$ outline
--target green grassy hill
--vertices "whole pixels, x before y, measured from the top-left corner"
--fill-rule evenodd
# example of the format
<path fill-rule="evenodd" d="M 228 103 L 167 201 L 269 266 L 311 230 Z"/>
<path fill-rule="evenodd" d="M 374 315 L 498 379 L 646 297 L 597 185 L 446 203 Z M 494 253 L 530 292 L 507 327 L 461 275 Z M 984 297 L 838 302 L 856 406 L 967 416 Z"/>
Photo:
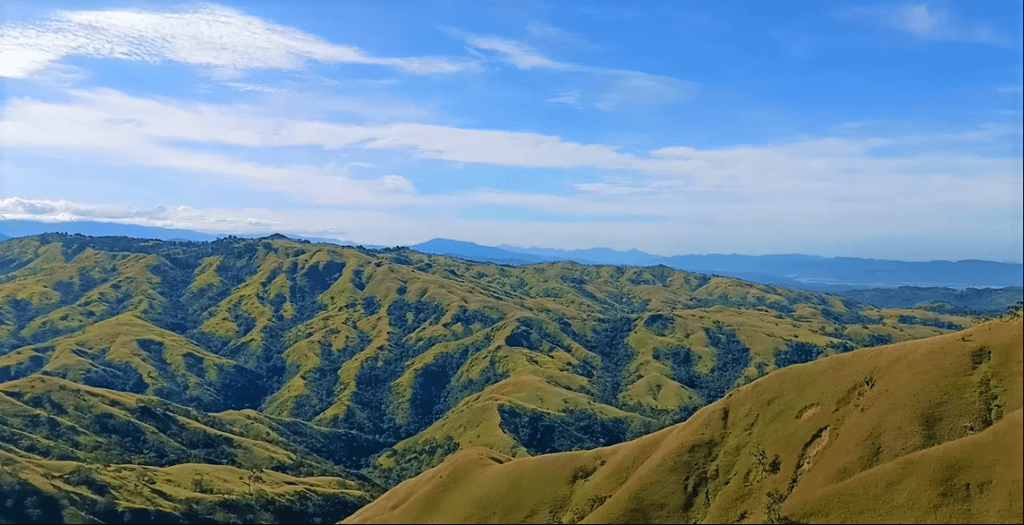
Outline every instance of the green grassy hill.
<path fill-rule="evenodd" d="M 1024 384 L 1022 325 L 1020 318 L 989 322 L 959 333 L 858 351 L 788 368 L 744 386 L 702 409 L 686 422 L 616 446 L 518 459 L 480 447 L 462 451 L 413 479 L 407 480 L 348 518 L 345 523 L 1020 523 L 1024 513 L 1024 447 L 1022 427 L 1022 388 Z"/>
<path fill-rule="evenodd" d="M 973 319 L 910 309 L 882 310 L 838 297 L 656 267 L 585 266 L 567 262 L 507 267 L 395 249 L 374 250 L 292 241 L 279 236 L 198 243 L 48 234 L 0 242 L 0 415 L 10 421 L 0 439 L 0 450 L 39 467 L 60 460 L 85 465 L 136 465 L 159 470 L 186 464 L 271 471 L 297 477 L 323 476 L 358 484 L 365 498 L 435 465 L 457 450 L 480 446 L 512 458 L 612 445 L 674 425 L 738 387 L 781 368 L 864 347 L 923 338 L 975 325 Z M 180 503 L 167 503 L 166 512 L 186 512 Z M 140 504 L 115 497 L 117 507 Z M 185 433 L 196 438 L 182 446 Z"/>

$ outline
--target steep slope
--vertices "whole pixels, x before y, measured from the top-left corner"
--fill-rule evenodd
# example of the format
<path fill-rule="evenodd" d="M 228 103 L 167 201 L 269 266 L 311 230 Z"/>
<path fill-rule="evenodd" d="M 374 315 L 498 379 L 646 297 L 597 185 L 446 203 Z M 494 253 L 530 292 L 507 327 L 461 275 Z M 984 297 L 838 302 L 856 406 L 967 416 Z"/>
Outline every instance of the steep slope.
<path fill-rule="evenodd" d="M 515 459 L 480 447 L 461 451 L 438 466 L 402 483 L 347 519 L 346 523 L 393 522 L 678 522 L 877 522 L 1020 522 L 1024 511 L 1024 474 L 1022 468 L 1022 393 L 1023 384 L 1022 321 L 1018 318 L 992 321 L 958 333 L 853 352 L 784 369 L 738 389 L 679 424 L 630 442 L 593 450 Z"/>

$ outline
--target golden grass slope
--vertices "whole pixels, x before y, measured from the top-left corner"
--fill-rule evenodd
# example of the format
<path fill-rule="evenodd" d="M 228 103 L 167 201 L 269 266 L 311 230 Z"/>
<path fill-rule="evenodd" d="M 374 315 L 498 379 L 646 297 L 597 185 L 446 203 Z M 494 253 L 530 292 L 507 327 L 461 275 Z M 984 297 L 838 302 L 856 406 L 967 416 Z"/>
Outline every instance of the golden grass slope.
<path fill-rule="evenodd" d="M 464 450 L 413 479 L 407 480 L 345 520 L 349 523 L 417 522 L 561 522 L 565 523 L 664 522 L 758 523 L 763 521 L 844 522 L 1022 522 L 1024 477 L 1022 470 L 1022 320 L 995 320 L 963 331 L 926 339 L 860 350 L 780 370 L 740 388 L 696 413 L 689 421 L 633 441 L 599 449 L 515 459 L 480 447 Z"/>

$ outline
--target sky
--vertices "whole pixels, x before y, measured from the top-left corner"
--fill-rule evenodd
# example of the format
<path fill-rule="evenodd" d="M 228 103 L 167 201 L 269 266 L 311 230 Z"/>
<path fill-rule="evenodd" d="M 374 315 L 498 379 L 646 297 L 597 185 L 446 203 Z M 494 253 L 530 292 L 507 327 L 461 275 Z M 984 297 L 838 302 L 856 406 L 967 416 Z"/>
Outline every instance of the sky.
<path fill-rule="evenodd" d="M 793 253 L 914 260 L 979 259 L 1020 262 L 1024 244 L 1024 189 L 1022 185 L 1022 2 L 632 1 L 387 1 L 195 3 L 5 0 L 0 15 L 0 218 L 48 221 L 94 220 L 237 234 L 283 232 L 380 245 L 407 245 L 441 237 L 487 244 L 572 249 L 603 247 L 665 255 L 709 253 Z"/>

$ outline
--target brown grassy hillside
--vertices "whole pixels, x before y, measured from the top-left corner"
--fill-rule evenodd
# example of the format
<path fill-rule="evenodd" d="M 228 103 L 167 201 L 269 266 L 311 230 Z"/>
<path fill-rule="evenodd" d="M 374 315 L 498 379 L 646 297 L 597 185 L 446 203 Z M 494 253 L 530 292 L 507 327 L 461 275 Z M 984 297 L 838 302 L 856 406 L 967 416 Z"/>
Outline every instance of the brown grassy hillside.
<path fill-rule="evenodd" d="M 593 450 L 515 459 L 480 447 L 462 451 L 434 468 L 399 485 L 346 520 L 352 523 L 391 522 L 601 523 L 632 522 L 866 522 L 1022 522 L 1024 494 L 1024 466 L 1022 460 L 1022 323 L 1020 319 L 992 321 L 958 333 L 853 352 L 786 368 L 736 390 L 682 423 L 630 442 Z"/>

